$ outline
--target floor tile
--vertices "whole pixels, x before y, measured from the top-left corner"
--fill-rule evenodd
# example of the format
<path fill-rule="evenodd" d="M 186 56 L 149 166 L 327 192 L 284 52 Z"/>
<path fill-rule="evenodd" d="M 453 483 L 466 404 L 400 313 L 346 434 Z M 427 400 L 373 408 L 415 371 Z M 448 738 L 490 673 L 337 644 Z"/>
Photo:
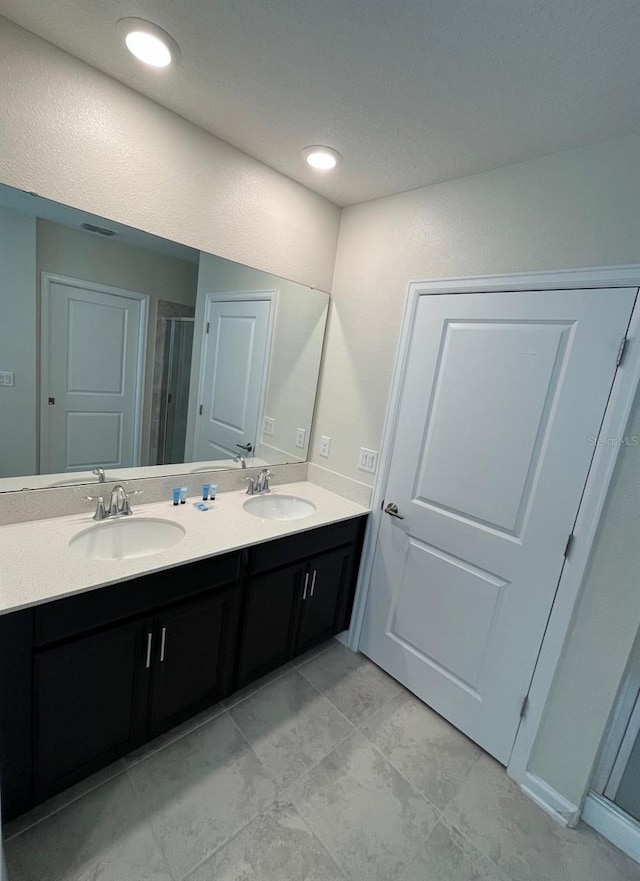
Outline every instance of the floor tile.
<path fill-rule="evenodd" d="M 269 811 L 257 818 L 237 836 L 191 874 L 187 881 L 283 881 L 340 881 L 346 878 L 294 808 L 288 804 L 277 804 Z"/>
<path fill-rule="evenodd" d="M 354 724 L 358 724 L 399 693 L 403 687 L 360 653 L 355 653 L 335 641 L 326 651 L 310 660 L 298 668 L 300 673 L 316 688 L 320 691 Z"/>
<path fill-rule="evenodd" d="M 360 733 L 355 732 L 307 775 L 291 787 L 286 794 L 310 827 L 352 881 L 386 881 L 400 877 L 424 845 L 424 841 L 440 815 L 387 761 Z"/>
<path fill-rule="evenodd" d="M 224 699 L 223 704 L 227 709 L 244 700 L 285 675 L 292 670 L 292 665 L 288 663 L 240 689 L 228 697 Z"/>
<path fill-rule="evenodd" d="M 443 810 L 459 789 L 481 755 L 481 749 L 409 692 L 404 691 L 360 724 L 360 729 L 404 776 L 437 807 Z"/>
<path fill-rule="evenodd" d="M 124 757 L 124 766 L 129 767 L 140 762 L 209 721 L 221 714 L 226 710 L 221 702 L 210 707 L 205 710 L 141 746 Z"/>
<path fill-rule="evenodd" d="M 448 827 L 441 819 L 413 860 L 409 861 L 395 881 L 511 881 L 497 867 L 494 863 L 479 852 L 455 830 Z"/>
<path fill-rule="evenodd" d="M 291 663 L 294 667 L 298 667 L 315 657 L 323 653 L 333 645 L 335 641 L 333 638 L 311 649 L 299 656 L 293 659 Z"/>
<path fill-rule="evenodd" d="M 176 878 L 181 878 L 190 870 L 269 805 L 275 797 L 275 785 L 229 715 L 224 713 L 143 761 L 131 767 L 128 772 L 140 797 L 141 802 Z"/>
<path fill-rule="evenodd" d="M 353 730 L 353 726 L 295 670 L 229 710 L 232 716 L 271 776 L 275 779 L 280 788 L 288 786 L 322 759 Z"/>
<path fill-rule="evenodd" d="M 128 879 L 139 881 L 172 881 L 169 869 L 157 845 L 127 776 L 122 774 L 6 843 L 5 850 L 8 872 L 8 881 L 121 881 Z"/>
<path fill-rule="evenodd" d="M 487 756 L 483 755 L 445 812 L 445 819 L 462 833 L 513 881 L 584 881 L 590 879 L 601 881 L 639 881 L 640 867 L 584 825 L 575 830 L 563 828 L 524 795 L 507 776 L 503 768 Z"/>
<path fill-rule="evenodd" d="M 53 814 L 125 771 L 124 760 L 120 759 L 72 786 L 4 825 L 2 831 L 3 839 L 7 840 Z"/>

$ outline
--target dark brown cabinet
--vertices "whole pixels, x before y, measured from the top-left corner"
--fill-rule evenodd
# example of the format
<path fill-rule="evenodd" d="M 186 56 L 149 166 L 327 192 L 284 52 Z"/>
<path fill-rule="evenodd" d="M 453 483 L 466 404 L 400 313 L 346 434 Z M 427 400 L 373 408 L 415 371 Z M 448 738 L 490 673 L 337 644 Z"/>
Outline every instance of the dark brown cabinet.
<path fill-rule="evenodd" d="M 245 605 L 242 618 L 237 685 L 241 687 L 348 627 L 361 549 L 364 521 L 352 520 L 260 546 L 250 551 Z M 299 561 L 291 565 L 280 565 L 294 560 Z M 327 549 L 312 556 L 309 552 Z M 263 574 L 262 569 L 272 570 Z"/>
<path fill-rule="evenodd" d="M 117 625 L 102 632 L 36 653 L 34 660 L 34 758 L 35 800 L 40 801 L 74 783 L 140 744 L 145 737 L 149 668 L 146 663 L 146 649 L 152 633 L 152 619 L 143 619 L 127 624 Z"/>
<path fill-rule="evenodd" d="M 311 559 L 305 572 L 301 610 L 301 617 L 296 646 L 296 654 L 303 653 L 343 629 L 345 604 L 348 600 L 354 572 L 354 554 L 351 545 Z"/>
<path fill-rule="evenodd" d="M 149 736 L 155 736 L 221 699 L 224 695 L 232 646 L 235 642 L 235 588 L 200 600 L 192 601 L 164 611 L 157 616 L 152 641 L 152 678 L 149 720 Z"/>
<path fill-rule="evenodd" d="M 293 654 L 294 625 L 297 614 L 303 570 L 301 565 L 293 565 L 271 573 L 250 578 L 247 583 L 237 683 L 240 687 L 256 679 L 286 662 Z"/>
<path fill-rule="evenodd" d="M 13 818 L 295 656 L 348 627 L 365 524 L 365 517 L 302 532 L 237 552 L 214 557 L 0 617 L 0 756 L 3 821 Z"/>

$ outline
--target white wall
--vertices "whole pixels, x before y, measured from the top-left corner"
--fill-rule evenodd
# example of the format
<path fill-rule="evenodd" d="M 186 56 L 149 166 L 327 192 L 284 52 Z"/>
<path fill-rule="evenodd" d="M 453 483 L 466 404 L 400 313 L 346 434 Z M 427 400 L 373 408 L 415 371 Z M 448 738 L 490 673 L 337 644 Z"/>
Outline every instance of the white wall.
<path fill-rule="evenodd" d="M 640 261 L 640 135 L 574 150 L 347 208 L 343 211 L 333 285 L 328 338 L 325 352 L 312 461 L 362 482 L 373 483 L 373 477 L 357 469 L 357 455 L 360 445 L 378 450 L 405 297 L 409 282 L 438 278 L 626 263 Z M 333 438 L 329 460 L 317 456 L 317 440 L 320 434 Z"/>
<path fill-rule="evenodd" d="M 338 231 L 339 209 L 331 203 L 30 33 L 0 17 L 0 181 L 182 243 L 269 271 L 322 289 L 330 287 Z"/>
<path fill-rule="evenodd" d="M 356 468 L 358 446 L 379 447 L 403 305 L 410 280 L 630 263 L 640 261 L 640 136 L 606 142 L 352 207 L 343 211 L 333 287 L 330 327 L 325 351 L 312 460 L 347 477 L 373 482 Z M 637 447 L 626 450 L 591 569 L 537 749 L 533 771 L 571 800 L 583 792 L 634 635 L 640 623 L 638 580 L 640 454 Z M 322 460 L 316 453 L 320 434 L 332 437 L 331 458 Z"/>
<path fill-rule="evenodd" d="M 265 405 L 265 415 L 275 419 L 274 437 L 262 437 L 262 442 L 270 447 L 256 451 L 258 456 L 274 463 L 298 461 L 306 457 L 306 450 L 295 448 L 296 428 L 305 428 L 308 444 L 310 440 L 318 374 L 323 345 L 328 295 L 282 278 L 207 254 L 201 254 L 194 331 L 194 343 L 191 370 L 189 409 L 186 443 L 187 455 L 193 448 L 198 404 L 198 392 L 207 294 L 220 293 L 277 290 L 277 304 Z"/>
<path fill-rule="evenodd" d="M 0 477 L 34 473 L 36 464 L 36 218 L 0 207 L 0 370 L 15 372 L 15 385 L 11 388 L 0 388 Z"/>

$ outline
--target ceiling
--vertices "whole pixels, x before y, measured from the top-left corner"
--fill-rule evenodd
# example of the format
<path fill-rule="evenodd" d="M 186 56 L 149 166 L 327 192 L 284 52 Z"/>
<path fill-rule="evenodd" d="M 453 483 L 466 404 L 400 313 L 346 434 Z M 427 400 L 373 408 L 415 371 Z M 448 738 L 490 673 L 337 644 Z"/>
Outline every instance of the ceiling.
<path fill-rule="evenodd" d="M 639 0 L 108 0 L 0 0 L 0 13 L 342 206 L 495 168 L 564 149 L 640 130 L 640 69 L 638 47 L 640 8 Z M 179 65 L 160 71 L 145 67 L 128 54 L 115 30 L 116 20 L 129 15 L 158 23 L 177 40 L 183 54 Z M 321 175 L 304 166 L 299 152 L 308 144 L 328 144 L 345 156 L 335 173 Z"/>

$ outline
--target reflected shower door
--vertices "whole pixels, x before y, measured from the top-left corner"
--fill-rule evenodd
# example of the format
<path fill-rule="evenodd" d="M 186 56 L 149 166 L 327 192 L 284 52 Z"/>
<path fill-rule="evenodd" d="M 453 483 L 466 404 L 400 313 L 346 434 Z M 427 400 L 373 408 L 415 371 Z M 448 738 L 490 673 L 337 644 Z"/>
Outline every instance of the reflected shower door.
<path fill-rule="evenodd" d="M 160 417 L 159 454 L 159 464 L 173 464 L 185 462 L 185 446 L 194 325 L 194 318 L 171 318 L 166 320 L 165 353 Z"/>

